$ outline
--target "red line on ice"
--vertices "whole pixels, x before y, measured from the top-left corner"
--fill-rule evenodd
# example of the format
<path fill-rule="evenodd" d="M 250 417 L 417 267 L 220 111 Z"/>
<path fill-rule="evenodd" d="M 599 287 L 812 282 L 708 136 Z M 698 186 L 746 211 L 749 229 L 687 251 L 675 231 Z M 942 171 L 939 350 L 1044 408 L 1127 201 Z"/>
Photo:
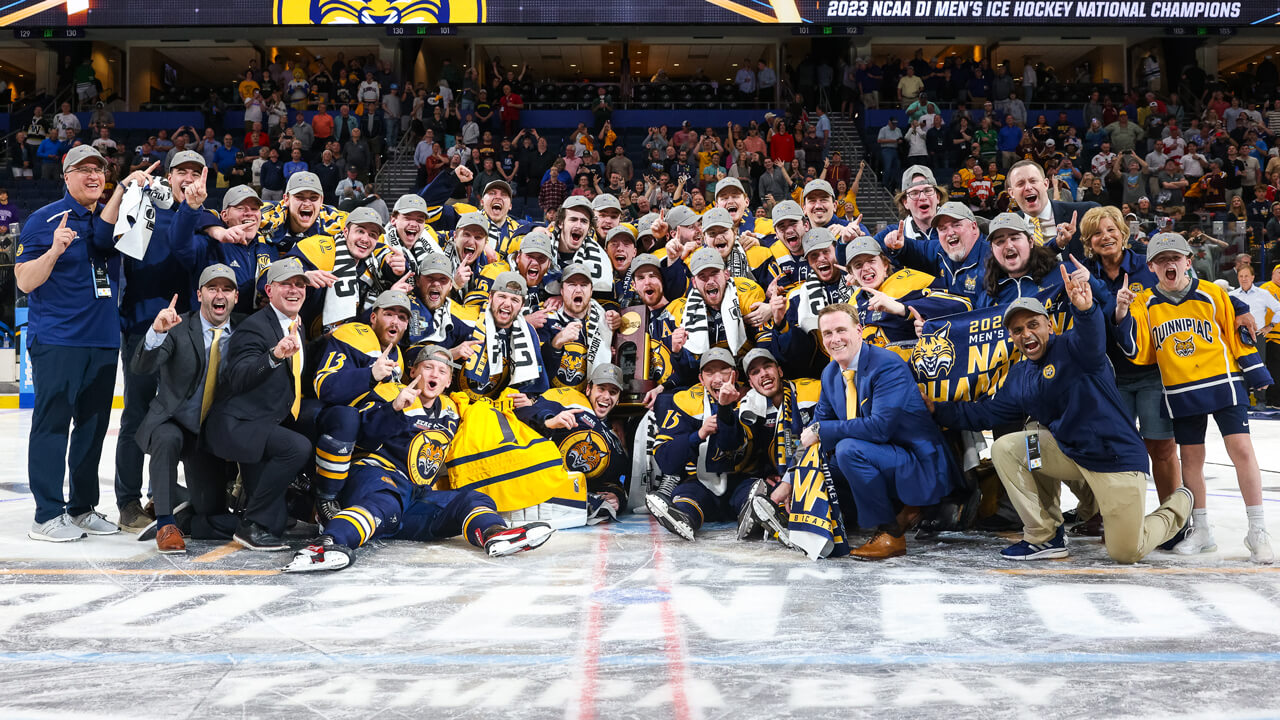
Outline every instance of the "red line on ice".
<path fill-rule="evenodd" d="M 690 720 L 691 713 L 684 682 L 686 670 L 683 646 L 679 634 L 678 624 L 674 608 L 671 601 L 671 575 L 663 549 L 665 540 L 663 532 L 656 519 L 650 516 L 650 532 L 654 539 L 654 555 L 657 590 L 666 597 L 661 606 L 661 619 L 665 641 L 669 680 L 672 691 L 673 714 L 676 720 Z"/>

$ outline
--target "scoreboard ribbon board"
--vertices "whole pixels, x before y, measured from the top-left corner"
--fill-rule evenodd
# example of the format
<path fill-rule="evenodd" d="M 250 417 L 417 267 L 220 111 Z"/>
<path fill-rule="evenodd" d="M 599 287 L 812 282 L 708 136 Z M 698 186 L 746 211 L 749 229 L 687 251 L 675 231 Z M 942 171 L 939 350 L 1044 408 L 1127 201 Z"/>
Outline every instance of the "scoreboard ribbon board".
<path fill-rule="evenodd" d="M 176 0 L 158 4 L 126 0 L 18 0 L 0 8 L 0 25 L 32 28 L 182 26 L 449 25 L 504 24 L 517 25 L 638 24 L 642 25 L 821 24 L 832 26 L 860 26 L 881 24 L 1048 25 L 1114 24 L 1156 26 L 1235 26 L 1280 24 L 1280 7 L 1272 0 L 696 0 L 659 5 L 623 0 L 599 0 L 586 6 L 576 3 L 538 3 L 520 0 Z"/>

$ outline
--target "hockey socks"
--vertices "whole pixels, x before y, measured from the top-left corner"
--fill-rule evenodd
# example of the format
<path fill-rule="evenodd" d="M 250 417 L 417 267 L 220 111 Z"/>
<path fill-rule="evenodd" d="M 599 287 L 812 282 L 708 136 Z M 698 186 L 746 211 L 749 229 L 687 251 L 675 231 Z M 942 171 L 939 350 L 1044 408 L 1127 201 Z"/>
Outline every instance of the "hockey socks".
<path fill-rule="evenodd" d="M 332 537 L 337 544 L 351 548 L 356 548 L 364 544 L 372 537 L 381 521 L 365 508 L 358 506 L 353 506 L 344 509 L 334 515 L 332 519 L 325 527 L 325 532 Z"/>

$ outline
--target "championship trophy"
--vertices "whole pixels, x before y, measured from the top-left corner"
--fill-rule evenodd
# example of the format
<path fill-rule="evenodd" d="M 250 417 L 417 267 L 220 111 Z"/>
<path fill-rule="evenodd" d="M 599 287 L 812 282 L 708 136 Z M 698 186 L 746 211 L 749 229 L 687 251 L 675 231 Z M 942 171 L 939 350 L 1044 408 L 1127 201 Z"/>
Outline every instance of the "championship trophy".
<path fill-rule="evenodd" d="M 656 385 L 650 378 L 651 366 L 649 348 L 648 317 L 649 309 L 642 304 L 623 309 L 619 329 L 614 333 L 613 340 L 617 362 L 622 371 L 624 386 L 621 390 L 620 404 L 633 404 L 642 403 L 645 394 Z"/>

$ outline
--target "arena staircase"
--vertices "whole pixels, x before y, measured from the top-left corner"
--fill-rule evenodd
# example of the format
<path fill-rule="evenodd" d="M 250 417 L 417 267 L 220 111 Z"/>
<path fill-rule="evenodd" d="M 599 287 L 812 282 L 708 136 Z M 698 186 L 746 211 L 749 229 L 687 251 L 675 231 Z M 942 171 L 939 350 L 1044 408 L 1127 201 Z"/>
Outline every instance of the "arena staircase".
<path fill-rule="evenodd" d="M 860 182 L 857 200 L 858 208 L 862 212 L 864 222 L 874 233 L 880 223 L 890 224 L 898 221 L 892 195 L 881 182 L 878 174 L 872 166 L 874 159 L 867 151 L 855 122 L 835 113 L 827 113 L 832 125 L 831 149 L 841 153 L 844 163 L 850 167 L 855 175 L 860 162 L 866 161 L 867 165 Z"/>
<path fill-rule="evenodd" d="M 401 195 L 416 191 L 416 176 L 417 170 L 413 160 L 413 152 L 416 146 L 416 140 L 411 137 L 412 133 L 405 132 L 397 146 L 388 154 L 374 180 L 374 189 L 390 207 Z"/>

